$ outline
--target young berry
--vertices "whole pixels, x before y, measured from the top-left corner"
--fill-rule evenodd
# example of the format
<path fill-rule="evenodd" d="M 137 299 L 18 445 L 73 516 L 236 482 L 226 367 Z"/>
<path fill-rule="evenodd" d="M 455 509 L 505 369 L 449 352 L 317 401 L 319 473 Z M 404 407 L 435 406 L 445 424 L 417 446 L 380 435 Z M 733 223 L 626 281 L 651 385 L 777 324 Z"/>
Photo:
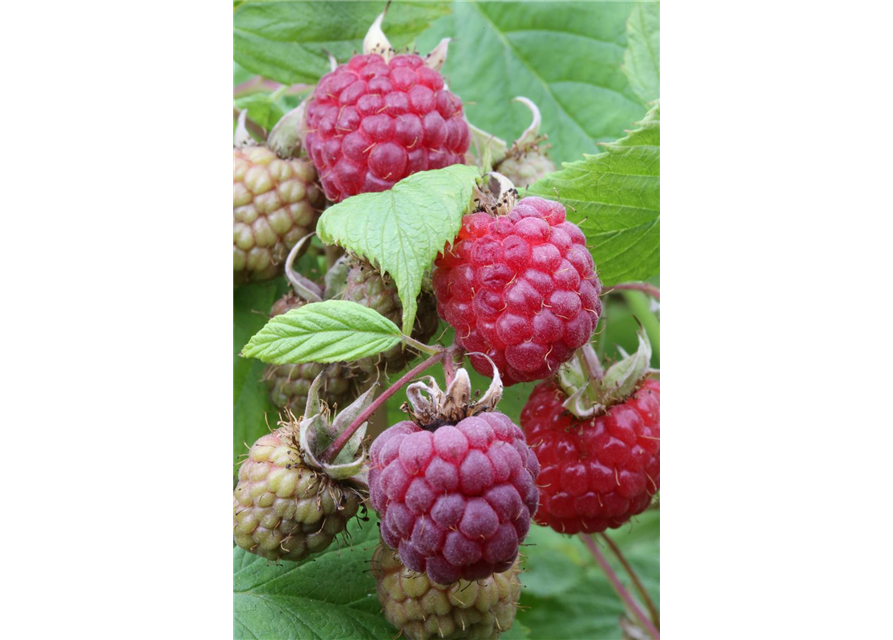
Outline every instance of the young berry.
<path fill-rule="evenodd" d="M 409 640 L 456 640 L 470 638 L 481 640 L 494 640 L 513 625 L 521 589 L 519 559 L 503 572 L 475 581 L 460 580 L 448 586 L 435 584 L 423 573 L 415 573 L 404 566 L 395 552 L 380 544 L 373 553 L 371 564 L 376 581 L 377 594 L 386 619 Z"/>
<path fill-rule="evenodd" d="M 289 411 L 278 429 L 256 441 L 239 470 L 239 480 L 233 495 L 234 541 L 240 547 L 268 559 L 298 561 L 327 547 L 337 534 L 345 530 L 348 520 L 355 515 L 363 499 L 363 485 L 354 480 L 364 464 L 364 457 L 359 449 L 366 425 L 361 426 L 360 436 L 348 444 L 332 462 L 320 462 L 318 456 L 331 439 L 372 402 L 373 394 L 370 390 L 339 413 L 332 422 L 327 408 L 319 399 L 319 388 L 323 379 L 318 378 L 311 389 L 300 422 Z"/>
<path fill-rule="evenodd" d="M 436 259 L 433 281 L 439 315 L 455 329 L 456 342 L 469 352 L 483 352 L 496 363 L 506 385 L 544 379 L 570 358 L 575 350 L 589 341 L 601 312 L 601 287 L 583 234 L 577 226 L 565 219 L 566 210 L 561 204 L 535 197 L 521 199 L 505 216 L 482 211 L 465 216 L 457 240 Z M 480 355 L 469 355 L 474 368 L 483 375 L 492 375 L 491 365 Z"/>
<path fill-rule="evenodd" d="M 602 532 L 606 529 L 619 527 L 646 509 L 660 486 L 660 381 L 642 376 L 648 360 L 640 357 L 642 365 L 638 369 L 616 365 L 609 370 L 604 380 L 579 390 L 569 397 L 566 376 L 540 383 L 532 392 L 521 413 L 521 425 L 542 467 L 539 477 L 540 501 L 535 522 L 566 534 Z M 593 410 L 585 417 L 577 416 L 588 403 Z M 618 373 L 624 376 L 623 381 L 616 378 Z"/>
<path fill-rule="evenodd" d="M 352 301 L 375 310 L 399 326 L 401 325 L 403 309 L 396 286 L 391 278 L 382 274 L 367 263 L 357 260 L 352 265 L 347 275 L 347 281 L 341 295 L 344 300 Z M 416 356 L 416 352 L 399 344 L 380 354 L 359 360 L 355 366 L 369 374 L 380 372 L 385 373 L 402 371 Z M 416 318 L 411 337 L 426 344 L 436 331 L 439 325 L 434 297 L 431 292 L 423 291 L 418 298 Z"/>
<path fill-rule="evenodd" d="M 433 582 L 446 585 L 461 579 L 476 580 L 507 570 L 517 558 L 519 544 L 526 536 L 538 499 L 536 484 L 539 465 L 526 443 L 522 431 L 505 415 L 496 411 L 484 411 L 462 418 L 464 407 L 450 406 L 451 398 L 470 398 L 470 384 L 463 368 L 445 394 L 435 387 L 422 386 L 439 398 L 433 411 L 420 409 L 411 386 L 407 394 L 417 411 L 413 415 L 425 428 L 411 421 L 400 422 L 381 434 L 371 446 L 369 483 L 371 503 L 380 515 L 382 540 L 399 553 L 402 563 L 414 571 L 425 572 Z"/>
<path fill-rule="evenodd" d="M 282 265 L 290 249 L 303 237 L 313 232 L 324 204 L 323 194 L 316 182 L 316 171 L 310 162 L 301 158 L 282 159 L 266 146 L 250 145 L 233 149 L 233 260 L 235 284 L 272 279 L 282 272 Z"/>
<path fill-rule="evenodd" d="M 357 55 L 321 78 L 307 107 L 304 143 L 318 171 L 327 197 L 335 203 L 360 193 L 384 191 L 411 174 L 464 162 L 464 155 L 469 146 L 469 129 L 464 119 L 461 100 L 446 89 L 441 74 L 426 64 L 424 59 L 414 54 L 397 55 L 387 61 L 380 55 L 371 53 L 366 55 Z"/>

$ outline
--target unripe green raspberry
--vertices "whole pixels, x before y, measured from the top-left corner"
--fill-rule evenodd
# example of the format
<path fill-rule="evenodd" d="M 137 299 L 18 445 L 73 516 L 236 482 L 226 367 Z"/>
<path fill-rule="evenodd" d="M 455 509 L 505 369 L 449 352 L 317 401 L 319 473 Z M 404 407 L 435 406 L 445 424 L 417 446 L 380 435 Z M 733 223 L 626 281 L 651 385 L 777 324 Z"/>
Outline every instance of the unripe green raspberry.
<path fill-rule="evenodd" d="M 297 413 L 301 411 L 306 403 L 309 389 L 314 380 L 320 373 L 325 373 L 320 392 L 322 397 L 330 406 L 344 407 L 356 398 L 368 385 L 362 382 L 362 371 L 345 363 L 322 364 L 318 363 L 302 363 L 304 364 L 269 365 L 264 369 L 263 379 L 268 389 L 271 402 L 279 409 L 289 409 Z M 282 314 L 293 308 L 298 308 L 308 303 L 293 292 L 288 292 L 274 304 L 271 310 L 271 317 Z"/>
<path fill-rule="evenodd" d="M 364 261 L 356 261 L 348 272 L 346 285 L 342 293 L 342 298 L 373 309 L 401 327 L 403 309 L 396 286 L 389 276 L 383 275 Z M 377 370 L 384 373 L 401 371 L 417 355 L 414 351 L 406 349 L 401 343 L 380 354 L 357 361 L 357 366 L 368 373 L 372 373 Z M 437 330 L 439 324 L 436 308 L 436 302 L 432 293 L 423 291 L 418 298 L 418 308 L 411 337 L 426 344 Z"/>
<path fill-rule="evenodd" d="M 339 482 L 318 470 L 311 469 L 302 459 L 296 422 L 290 421 L 275 431 L 260 438 L 251 448 L 248 459 L 243 462 L 239 471 L 239 481 L 234 492 L 234 539 L 238 546 L 268 559 L 298 561 L 327 547 L 337 534 L 345 530 L 348 520 L 356 514 L 361 501 L 359 493 L 347 483 Z"/>
<path fill-rule="evenodd" d="M 512 627 L 521 590 L 519 560 L 509 569 L 481 580 L 471 581 L 460 580 L 449 586 L 438 585 L 430 581 L 427 575 L 410 571 L 402 565 L 395 552 L 381 543 L 372 556 L 372 569 L 377 581 L 377 591 L 386 619 L 406 636 L 407 640 L 456 640 L 460 639 L 493 640 Z"/>
<path fill-rule="evenodd" d="M 508 178 L 519 189 L 528 187 L 543 177 L 555 171 L 556 167 L 550 158 L 541 152 L 539 148 L 534 147 L 531 151 L 517 156 L 510 155 L 498 165 L 496 170 Z"/>
<path fill-rule="evenodd" d="M 233 149 L 233 259 L 235 284 L 272 279 L 281 272 L 283 263 L 290 249 L 304 236 L 314 231 L 324 202 L 324 196 L 316 181 L 316 172 L 311 162 L 300 158 L 282 159 L 266 146 L 252 145 Z"/>

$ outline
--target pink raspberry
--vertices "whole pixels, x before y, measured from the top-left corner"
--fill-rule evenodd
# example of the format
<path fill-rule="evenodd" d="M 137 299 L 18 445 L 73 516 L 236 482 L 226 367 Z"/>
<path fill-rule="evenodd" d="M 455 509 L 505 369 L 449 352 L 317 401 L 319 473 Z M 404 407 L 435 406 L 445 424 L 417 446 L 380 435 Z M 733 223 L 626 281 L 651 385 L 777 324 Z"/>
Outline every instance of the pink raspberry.
<path fill-rule="evenodd" d="M 495 216 L 483 211 L 465 216 L 456 243 L 437 258 L 433 281 L 439 313 L 455 330 L 457 342 L 468 351 L 486 353 L 497 366 L 506 385 L 546 378 L 571 357 L 575 349 L 589 342 L 601 312 L 601 287 L 582 231 L 574 224 L 565 220 L 566 210 L 561 204 L 535 197 L 521 199 L 507 216 Z M 492 376 L 492 365 L 482 356 L 469 356 L 474 368 L 483 375 Z"/>
<path fill-rule="evenodd" d="M 396 182 L 416 172 L 441 168 L 462 162 L 469 145 L 469 127 L 464 119 L 461 100 L 445 88 L 441 74 L 426 66 L 422 58 L 416 54 L 396 55 L 388 63 L 378 54 L 356 56 L 321 79 L 307 108 L 305 145 L 318 171 L 327 197 L 336 203 L 359 193 L 386 191 L 393 187 Z"/>
<path fill-rule="evenodd" d="M 369 480 L 371 503 L 380 514 L 382 540 L 397 551 L 404 565 L 415 571 L 426 572 L 433 582 L 446 586 L 460 579 L 477 580 L 508 569 L 517 557 L 519 544 L 526 536 L 538 501 L 537 476 L 539 472 L 538 461 L 527 445 L 522 431 L 504 413 L 486 412 L 461 420 L 455 425 L 443 425 L 431 433 L 408 421 L 398 423 L 381 434 L 371 446 Z"/>

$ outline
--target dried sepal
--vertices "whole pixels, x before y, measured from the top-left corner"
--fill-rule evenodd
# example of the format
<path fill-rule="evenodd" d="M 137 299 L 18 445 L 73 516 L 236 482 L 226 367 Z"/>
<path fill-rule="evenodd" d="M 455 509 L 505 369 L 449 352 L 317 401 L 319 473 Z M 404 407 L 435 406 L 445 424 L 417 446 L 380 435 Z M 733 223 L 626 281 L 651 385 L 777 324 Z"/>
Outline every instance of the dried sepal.
<path fill-rule="evenodd" d="M 518 102 L 526 106 L 532 112 L 532 122 L 517 140 L 513 143 L 513 147 L 520 147 L 528 145 L 535 145 L 541 140 L 539 131 L 542 121 L 540 110 L 534 102 L 523 96 L 518 96 L 512 99 L 513 102 Z"/>
<path fill-rule="evenodd" d="M 408 385 L 406 393 L 408 401 L 402 408 L 420 427 L 432 431 L 444 424 L 455 424 L 465 418 L 486 411 L 494 410 L 502 396 L 503 386 L 498 370 L 494 365 L 494 374 L 486 393 L 477 401 L 472 400 L 472 387 L 469 375 L 464 368 L 459 368 L 445 391 L 441 390 L 436 380 L 430 376 L 425 376 L 419 381 Z"/>
<path fill-rule="evenodd" d="M 466 120 L 471 136 L 471 143 L 470 147 L 474 149 L 474 153 L 470 153 L 476 165 L 482 168 L 485 172 L 489 171 L 506 157 L 508 146 L 506 141 L 473 125 Z"/>
<path fill-rule="evenodd" d="M 325 299 L 331 299 L 340 298 L 341 294 L 347 285 L 348 275 L 351 268 L 351 259 L 349 255 L 345 254 L 338 258 L 332 267 L 329 268 L 324 277 L 325 285 Z"/>
<path fill-rule="evenodd" d="M 385 62 L 389 62 L 396 52 L 382 30 L 381 25 L 386 13 L 386 9 L 375 20 L 368 30 L 363 42 L 363 50 L 364 54 L 377 54 L 381 55 Z"/>
<path fill-rule="evenodd" d="M 294 269 L 293 264 L 296 258 L 303 250 L 314 234 L 312 233 L 305 236 L 295 244 L 289 253 L 286 260 L 284 269 L 286 277 L 294 290 L 300 297 L 309 302 L 319 302 L 323 300 L 323 290 L 314 282 Z"/>
<path fill-rule="evenodd" d="M 235 131 L 233 144 L 234 148 L 243 148 L 249 146 L 256 146 L 257 142 L 253 138 L 247 128 L 246 121 L 248 114 L 248 110 L 244 109 L 239 114 Z"/>
<path fill-rule="evenodd" d="M 425 58 L 424 65 L 436 71 L 440 72 L 447 57 L 449 43 L 452 39 L 447 37 L 442 39 L 438 44 Z"/>
<path fill-rule="evenodd" d="M 484 211 L 495 216 L 503 216 L 511 213 L 518 201 L 518 192 L 511 180 L 497 172 L 493 171 L 484 175 L 482 186 L 475 185 L 473 193 L 475 211 Z"/>

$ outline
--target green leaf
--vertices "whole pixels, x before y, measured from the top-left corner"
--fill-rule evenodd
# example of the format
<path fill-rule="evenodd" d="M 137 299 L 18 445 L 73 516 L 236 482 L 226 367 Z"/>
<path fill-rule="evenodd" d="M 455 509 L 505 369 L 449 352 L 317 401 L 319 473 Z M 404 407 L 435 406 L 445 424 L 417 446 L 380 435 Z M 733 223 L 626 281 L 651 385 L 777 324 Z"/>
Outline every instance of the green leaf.
<path fill-rule="evenodd" d="M 586 236 L 602 283 L 607 286 L 625 281 L 646 279 L 659 273 L 660 261 L 660 106 L 658 102 L 648 113 L 637 129 L 615 143 L 604 145 L 606 152 L 596 155 L 587 155 L 583 161 L 564 164 L 561 170 L 542 179 L 530 187 L 527 194 L 561 201 L 567 208 L 567 219 L 579 225 Z"/>
<path fill-rule="evenodd" d="M 443 169 L 416 173 L 400 181 L 389 191 L 357 195 L 327 209 L 318 222 L 317 232 L 320 239 L 327 244 L 334 243 L 370 261 L 394 279 L 403 305 L 402 326 L 407 335 L 412 330 L 424 274 L 447 243 L 452 241 L 460 229 L 462 216 L 469 209 L 474 182 L 481 175 L 477 168 L 464 165 L 454 165 Z"/>
<path fill-rule="evenodd" d="M 242 351 L 243 357 L 253 357 L 267 363 L 278 364 L 296 364 L 308 362 L 324 363 L 350 361 L 377 354 L 394 346 L 401 341 L 402 335 L 397 326 L 377 312 L 355 302 L 330 300 L 306 305 L 271 318 L 263 328 L 254 335 Z"/>
<path fill-rule="evenodd" d="M 642 2 L 635 5 L 627 22 L 627 49 L 624 55 L 623 70 L 627 77 L 633 90 L 646 105 L 660 98 L 660 2 Z"/>
<path fill-rule="evenodd" d="M 384 2 L 348 2 L 289 1 L 285 2 L 246 2 L 235 9 L 233 19 L 233 45 L 234 59 L 245 68 L 283 84 L 314 83 L 330 69 L 326 52 L 331 53 L 340 62 L 346 62 L 353 52 L 362 50 L 363 36 L 384 7 Z M 405 47 L 435 19 L 449 12 L 449 2 L 392 2 L 383 24 L 384 31 L 395 48 Z"/>
<path fill-rule="evenodd" d="M 268 131 L 282 118 L 284 112 L 276 103 L 271 100 L 271 94 L 267 93 L 256 93 L 235 99 L 234 104 L 239 110 L 247 109 L 249 117 Z"/>
<path fill-rule="evenodd" d="M 578 537 L 562 535 L 551 529 L 533 526 L 524 547 L 526 573 L 522 574 L 524 586 L 517 621 L 530 629 L 530 637 L 554 640 L 576 640 L 580 638 L 620 638 L 619 618 L 625 609 L 608 580 Z M 647 511 L 633 519 L 633 524 L 609 534 L 622 550 L 658 607 L 660 566 L 659 511 Z M 629 578 L 609 550 L 600 543 L 616 574 L 631 592 L 635 593 Z"/>
<path fill-rule="evenodd" d="M 514 96 L 526 96 L 539 106 L 543 119 L 541 131 L 549 136 L 550 155 L 557 162 L 576 160 L 584 153 L 597 153 L 597 142 L 614 140 L 623 135 L 624 128 L 644 115 L 645 110 L 621 69 L 626 46 L 626 23 L 633 3 L 595 2 L 458 2 L 453 5 L 453 13 L 439 20 L 419 40 L 419 50 L 428 51 L 442 37 L 453 37 L 444 70 L 450 89 L 463 99 L 469 122 L 509 142 L 516 139 L 530 123 L 530 111 L 510 101 Z"/>
<path fill-rule="evenodd" d="M 238 357 L 242 346 L 266 323 L 271 306 L 287 287 L 283 278 L 276 281 L 235 288 L 233 293 L 234 311 L 233 316 L 234 361 L 233 380 L 234 384 L 233 441 L 234 462 L 238 462 L 240 458 L 257 439 L 268 432 L 265 416 L 269 411 L 275 416 L 275 409 L 269 401 L 267 389 L 261 381 L 264 365 L 261 361 Z"/>
<path fill-rule="evenodd" d="M 291 562 L 276 564 L 236 547 L 233 552 L 234 568 L 233 587 L 234 639 L 280 640 L 316 638 L 340 638 L 356 640 L 379 640 L 393 637 L 396 631 L 381 614 L 375 588 L 375 580 L 369 569 L 372 553 L 378 542 L 378 528 L 373 520 L 362 523 L 353 518 L 348 527 L 350 546 L 340 545 L 338 540 L 311 560 L 298 565 Z"/>

